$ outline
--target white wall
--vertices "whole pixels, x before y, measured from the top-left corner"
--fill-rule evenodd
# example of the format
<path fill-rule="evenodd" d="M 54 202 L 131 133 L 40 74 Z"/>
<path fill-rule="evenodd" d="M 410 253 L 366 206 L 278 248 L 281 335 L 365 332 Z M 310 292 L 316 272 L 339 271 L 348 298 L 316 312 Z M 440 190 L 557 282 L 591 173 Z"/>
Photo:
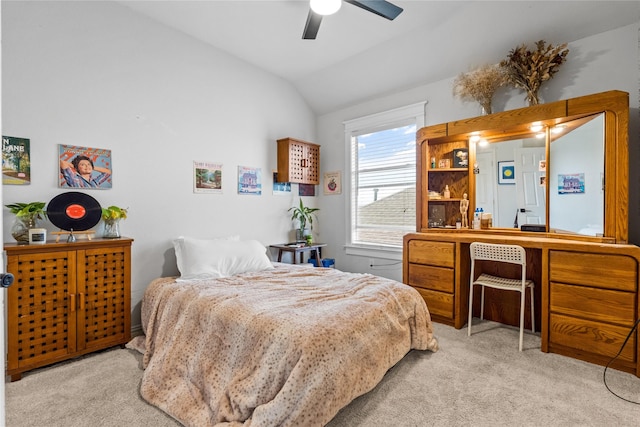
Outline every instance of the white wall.
<path fill-rule="evenodd" d="M 233 234 L 257 239 L 265 245 L 287 241 L 292 226 L 287 209 L 297 203 L 297 196 L 273 196 L 271 192 L 271 171 L 276 168 L 276 139 L 289 136 L 310 140 L 315 140 L 315 117 L 305 102 L 290 84 L 224 53 L 137 15 L 115 2 L 2 2 L 2 92 L 3 135 L 31 138 L 32 182 L 29 186 L 4 186 L 3 205 L 12 202 L 47 201 L 67 190 L 57 188 L 57 144 L 66 144 L 112 149 L 113 188 L 109 190 L 85 190 L 105 207 L 111 204 L 129 208 L 130 217 L 121 224 L 122 233 L 135 239 L 132 251 L 132 305 L 137 306 L 148 283 L 155 277 L 177 273 L 171 240 L 179 235 L 212 237 Z M 194 160 L 223 163 L 223 195 L 193 194 L 192 164 Z M 262 168 L 264 188 L 261 196 L 237 195 L 237 165 Z M 12 241 L 9 231 L 13 216 L 4 209 L 4 241 Z M 135 308 L 132 323 L 137 325 L 140 319 Z M 310 198 L 304 201 L 313 206 L 316 199 Z"/>
<path fill-rule="evenodd" d="M 640 170 L 633 165 L 640 164 L 640 144 L 638 114 L 639 71 L 638 46 L 640 22 L 635 24 L 580 40 L 569 44 L 570 51 L 567 61 L 553 79 L 544 84 L 540 93 L 542 101 L 553 101 L 611 90 L 622 90 L 630 93 L 630 204 L 629 208 L 630 242 L 640 245 Z M 323 146 L 322 170 L 346 170 L 344 139 L 342 122 L 348 120 L 421 101 L 428 100 L 426 122 L 427 126 L 480 115 L 480 106 L 470 103 L 462 103 L 452 96 L 452 78 L 410 89 L 327 114 L 317 118 L 318 142 Z M 370 270 L 368 257 L 348 256 L 343 253 L 347 232 L 345 223 L 347 204 L 344 196 L 323 196 L 319 202 L 324 212 L 343 212 L 342 216 L 336 215 L 331 228 L 322 227 L 323 238 L 334 252 L 337 266 L 347 271 L 371 272 L 398 280 L 402 279 L 402 264 Z M 499 92 L 494 100 L 494 112 L 525 107 L 524 92 L 514 90 Z M 498 63 L 502 58 L 486 58 L 487 63 Z M 514 44 L 534 41 L 520 40 L 514 34 Z M 548 40 L 555 43 L 564 42 Z"/>
<path fill-rule="evenodd" d="M 288 83 L 228 55 L 135 14 L 114 2 L 2 2 L 3 135 L 31 138 L 32 148 L 32 183 L 29 187 L 5 186 L 3 204 L 22 201 L 47 201 L 65 190 L 56 187 L 58 143 L 113 149 L 114 186 L 111 190 L 86 190 L 103 205 L 114 204 L 130 208 L 130 217 L 122 225 L 123 234 L 134 238 L 132 304 L 137 305 L 150 279 L 176 272 L 170 240 L 180 234 L 210 236 L 236 234 L 268 244 L 287 240 L 292 226 L 286 210 L 298 201 L 296 196 L 272 196 L 270 172 L 276 167 L 276 138 L 290 136 L 321 143 L 321 171 L 346 170 L 343 121 L 427 100 L 427 126 L 479 115 L 478 105 L 460 102 L 452 96 L 452 78 L 394 93 L 315 118 L 305 102 Z M 630 165 L 640 164 L 638 109 L 638 23 L 571 43 L 567 64 L 541 90 L 542 101 L 552 101 L 614 89 L 631 93 Z M 329 243 L 323 255 L 335 258 L 338 269 L 371 273 L 402 280 L 401 263 L 370 270 L 368 257 L 345 256 L 346 190 L 340 195 L 306 198 L 304 202 L 321 208 L 314 229 L 317 240 Z M 194 159 L 224 163 L 223 195 L 193 195 L 191 169 Z M 235 171 L 238 165 L 262 168 L 265 188 L 262 196 L 237 196 Z M 630 241 L 640 244 L 640 169 L 630 169 Z M 514 90 L 497 94 L 494 112 L 524 107 L 524 93 Z M 5 210 L 3 239 L 8 242 L 12 216 Z M 486 58 L 487 62 L 497 62 L 503 58 Z"/>

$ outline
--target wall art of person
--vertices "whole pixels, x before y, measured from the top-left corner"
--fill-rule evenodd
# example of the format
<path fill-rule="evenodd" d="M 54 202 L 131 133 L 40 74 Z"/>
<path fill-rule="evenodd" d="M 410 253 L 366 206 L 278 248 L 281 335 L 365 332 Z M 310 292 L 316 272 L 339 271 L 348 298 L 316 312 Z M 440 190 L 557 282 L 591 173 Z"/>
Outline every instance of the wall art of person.
<path fill-rule="evenodd" d="M 104 183 L 108 182 L 111 177 L 111 170 L 103 167 L 95 167 L 93 161 L 88 157 L 80 153 L 70 161 L 66 160 L 60 160 L 60 170 L 65 180 L 67 186 L 77 188 L 102 188 Z"/>

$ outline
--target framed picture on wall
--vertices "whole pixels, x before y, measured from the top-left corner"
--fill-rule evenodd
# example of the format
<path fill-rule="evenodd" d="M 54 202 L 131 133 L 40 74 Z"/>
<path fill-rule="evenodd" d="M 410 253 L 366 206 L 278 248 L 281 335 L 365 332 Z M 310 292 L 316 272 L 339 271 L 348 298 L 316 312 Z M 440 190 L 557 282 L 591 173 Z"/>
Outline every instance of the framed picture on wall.
<path fill-rule="evenodd" d="M 515 185 L 515 166 L 514 161 L 498 161 L 498 184 L 503 185 Z"/>
<path fill-rule="evenodd" d="M 219 163 L 203 162 L 194 161 L 193 167 L 194 177 L 194 193 L 199 193 L 222 194 L 222 173 L 223 165 Z"/>
<path fill-rule="evenodd" d="M 342 185 L 341 182 L 341 171 L 336 171 L 334 172 L 326 172 L 324 175 L 324 194 L 326 195 L 341 194 Z"/>
<path fill-rule="evenodd" d="M 8 185 L 29 185 L 31 180 L 30 169 L 31 165 L 30 158 L 30 139 L 26 138 L 20 138 L 8 136 L 2 136 L 2 148 L 3 184 Z"/>
<path fill-rule="evenodd" d="M 262 183 L 261 168 L 248 167 L 244 166 L 238 166 L 238 194 L 253 195 L 262 195 Z"/>
<path fill-rule="evenodd" d="M 558 194 L 581 194 L 585 193 L 585 173 L 579 173 L 575 174 L 558 174 Z"/>
<path fill-rule="evenodd" d="M 111 150 L 106 149 L 59 144 L 58 156 L 59 162 L 58 187 L 63 188 L 112 189 L 112 169 Z"/>

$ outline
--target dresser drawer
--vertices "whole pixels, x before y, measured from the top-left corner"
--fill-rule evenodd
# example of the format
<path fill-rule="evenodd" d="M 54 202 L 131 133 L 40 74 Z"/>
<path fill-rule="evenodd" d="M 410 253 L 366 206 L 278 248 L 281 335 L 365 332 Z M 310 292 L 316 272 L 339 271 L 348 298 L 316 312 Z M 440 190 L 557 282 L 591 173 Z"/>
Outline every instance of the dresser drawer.
<path fill-rule="evenodd" d="M 608 357 L 615 357 L 629 332 L 629 328 L 561 315 L 552 313 L 550 316 L 549 339 L 551 345 L 556 344 L 589 353 L 593 353 Z M 620 354 L 619 359 L 629 362 L 635 363 L 636 334 L 633 334 Z"/>
<path fill-rule="evenodd" d="M 434 291 L 417 287 L 415 289 L 421 294 L 427 305 L 430 314 L 440 316 L 449 319 L 453 319 L 454 315 L 454 304 L 453 295 L 447 293 Z"/>
<path fill-rule="evenodd" d="M 408 247 L 408 258 L 409 263 L 424 264 L 436 266 L 447 267 L 454 268 L 454 263 L 455 243 L 430 241 L 424 240 L 410 240 Z"/>
<path fill-rule="evenodd" d="M 412 286 L 417 287 L 451 293 L 454 293 L 454 270 L 450 268 L 437 267 L 419 264 L 409 264 L 408 279 L 408 284 Z"/>
<path fill-rule="evenodd" d="M 551 312 L 581 317 L 586 319 L 610 323 L 631 327 L 635 320 L 635 293 L 561 284 L 553 282 L 550 285 L 550 308 Z"/>
<path fill-rule="evenodd" d="M 565 251 L 555 251 L 550 251 L 549 266 L 549 278 L 551 282 L 559 282 L 593 287 L 614 289 L 635 292 L 637 280 L 637 263 L 634 258 L 622 255 L 583 253 L 576 253 Z"/>

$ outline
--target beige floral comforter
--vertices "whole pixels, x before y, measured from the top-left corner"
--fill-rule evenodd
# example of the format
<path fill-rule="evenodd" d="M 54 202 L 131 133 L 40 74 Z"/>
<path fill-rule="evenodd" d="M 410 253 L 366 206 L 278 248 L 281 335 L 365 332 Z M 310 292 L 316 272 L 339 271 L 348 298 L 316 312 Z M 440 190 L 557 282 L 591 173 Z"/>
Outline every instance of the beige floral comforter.
<path fill-rule="evenodd" d="M 144 373 L 140 390 L 143 398 L 188 426 L 323 426 L 355 398 L 371 390 L 391 367 L 411 349 L 437 351 L 437 342 L 433 335 L 429 312 L 421 296 L 412 288 L 398 282 L 366 274 L 345 273 L 334 269 L 289 267 L 278 264 L 275 269 L 208 281 L 178 283 L 170 277 L 153 280 L 146 291 L 142 307 L 142 324 L 145 335 L 130 346 L 143 352 Z"/>

